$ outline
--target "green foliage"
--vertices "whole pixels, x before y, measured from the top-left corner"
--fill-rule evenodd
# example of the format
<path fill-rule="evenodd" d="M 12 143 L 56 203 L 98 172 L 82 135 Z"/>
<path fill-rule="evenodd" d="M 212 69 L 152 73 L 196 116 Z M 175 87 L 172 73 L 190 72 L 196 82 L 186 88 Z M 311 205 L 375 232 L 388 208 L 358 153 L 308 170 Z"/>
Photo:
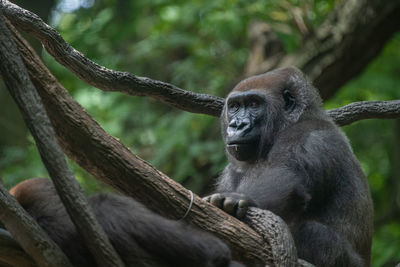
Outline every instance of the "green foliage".
<path fill-rule="evenodd" d="M 399 252 L 400 246 L 400 223 L 393 222 L 377 229 L 374 236 L 374 240 L 372 248 L 372 254 L 373 266 L 396 266 L 400 261 L 400 256 Z"/>

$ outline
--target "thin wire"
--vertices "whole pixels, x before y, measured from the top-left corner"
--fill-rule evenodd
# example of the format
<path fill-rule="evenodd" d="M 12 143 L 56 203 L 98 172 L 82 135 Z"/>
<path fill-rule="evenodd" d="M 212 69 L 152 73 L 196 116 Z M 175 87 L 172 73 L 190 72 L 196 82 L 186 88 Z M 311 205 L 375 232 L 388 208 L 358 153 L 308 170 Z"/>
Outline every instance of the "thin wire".
<path fill-rule="evenodd" d="M 192 191 L 190 190 L 189 190 L 191 198 L 189 206 L 186 212 L 182 218 L 178 220 L 182 220 L 186 218 L 186 217 L 189 213 L 192 207 L 194 200 L 194 196 Z"/>

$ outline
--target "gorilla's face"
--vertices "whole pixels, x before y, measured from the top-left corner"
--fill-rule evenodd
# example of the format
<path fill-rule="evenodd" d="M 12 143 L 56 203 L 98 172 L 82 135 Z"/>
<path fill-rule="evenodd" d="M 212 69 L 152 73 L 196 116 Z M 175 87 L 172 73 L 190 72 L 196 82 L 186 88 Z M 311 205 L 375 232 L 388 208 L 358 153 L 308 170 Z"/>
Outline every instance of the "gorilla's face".
<path fill-rule="evenodd" d="M 238 160 L 243 161 L 250 159 L 257 154 L 258 148 L 260 144 L 260 140 L 262 131 L 262 119 L 265 112 L 265 108 L 266 104 L 263 97 L 259 93 L 251 91 L 246 92 L 241 92 L 233 94 L 228 98 L 226 105 L 226 116 L 227 120 L 226 139 L 225 141 L 227 146 L 228 152 Z"/>
<path fill-rule="evenodd" d="M 240 161 L 251 161 L 267 155 L 273 144 L 277 132 L 282 129 L 296 107 L 296 100 L 293 93 L 293 84 L 288 77 L 297 70 L 287 68 L 253 77 L 243 81 L 237 85 L 229 95 L 226 101 L 222 118 L 222 130 L 228 153 L 236 159 Z"/>

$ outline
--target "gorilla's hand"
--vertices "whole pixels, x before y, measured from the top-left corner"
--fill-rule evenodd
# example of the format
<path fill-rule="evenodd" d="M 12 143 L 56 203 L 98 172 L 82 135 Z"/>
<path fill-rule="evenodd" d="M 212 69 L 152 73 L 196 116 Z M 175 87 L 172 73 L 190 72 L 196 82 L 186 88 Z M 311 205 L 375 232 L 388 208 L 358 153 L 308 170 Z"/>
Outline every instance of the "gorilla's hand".
<path fill-rule="evenodd" d="M 224 193 L 216 193 L 205 197 L 202 199 L 223 210 L 229 214 L 239 219 L 243 219 L 247 212 L 249 206 L 256 206 L 254 202 L 248 197 L 242 194 L 238 193 L 230 192 Z"/>

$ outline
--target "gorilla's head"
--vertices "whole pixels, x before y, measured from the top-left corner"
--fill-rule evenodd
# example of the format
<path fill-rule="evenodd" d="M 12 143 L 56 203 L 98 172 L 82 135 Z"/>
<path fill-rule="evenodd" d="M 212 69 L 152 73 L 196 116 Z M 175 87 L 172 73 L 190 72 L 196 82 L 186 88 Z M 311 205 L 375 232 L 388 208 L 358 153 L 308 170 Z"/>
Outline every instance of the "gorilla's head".
<path fill-rule="evenodd" d="M 242 81 L 231 91 L 226 100 L 221 119 L 222 123 L 222 132 L 228 153 L 236 159 L 240 161 L 254 161 L 261 157 L 266 156 L 271 148 L 278 133 L 290 125 L 296 122 L 306 114 L 313 114 L 314 117 L 321 112 L 321 100 L 317 92 L 300 70 L 292 67 L 275 70 L 261 75 L 254 76 Z"/>

